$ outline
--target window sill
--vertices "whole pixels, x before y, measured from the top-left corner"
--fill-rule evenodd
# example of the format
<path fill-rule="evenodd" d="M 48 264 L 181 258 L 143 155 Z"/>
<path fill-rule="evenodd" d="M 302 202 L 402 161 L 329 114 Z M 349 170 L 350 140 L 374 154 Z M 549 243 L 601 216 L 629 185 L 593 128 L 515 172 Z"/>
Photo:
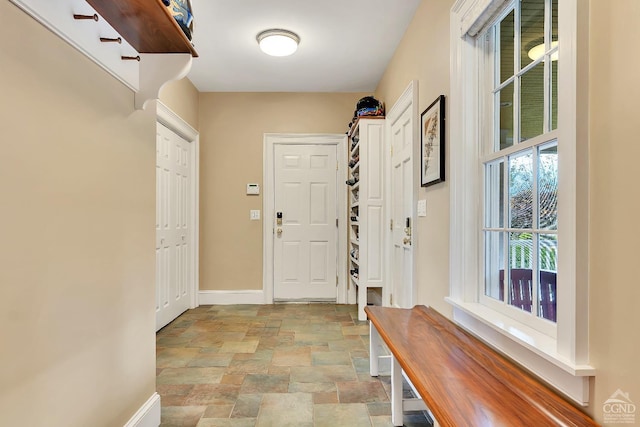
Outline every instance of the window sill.
<path fill-rule="evenodd" d="M 589 377 L 595 376 L 595 369 L 588 365 L 577 365 L 558 353 L 556 340 L 514 320 L 477 303 L 468 303 L 450 297 L 445 300 L 454 307 L 454 321 L 464 328 L 521 365 L 571 399 L 581 405 L 586 406 L 589 400 Z"/>

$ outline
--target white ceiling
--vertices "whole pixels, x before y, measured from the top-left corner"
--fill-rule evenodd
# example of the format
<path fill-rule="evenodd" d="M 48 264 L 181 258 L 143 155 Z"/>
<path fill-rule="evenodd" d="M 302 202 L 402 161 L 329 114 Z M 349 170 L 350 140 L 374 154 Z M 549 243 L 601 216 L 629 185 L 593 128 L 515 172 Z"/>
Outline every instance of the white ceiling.
<path fill-rule="evenodd" d="M 194 44 L 200 56 L 195 59 L 188 77 L 201 92 L 369 92 L 374 90 L 412 18 L 421 0 L 191 0 L 194 17 Z M 270 28 L 283 28 L 297 33 L 301 39 L 298 51 L 290 57 L 270 57 L 260 51 L 256 39 L 257 33 Z"/>

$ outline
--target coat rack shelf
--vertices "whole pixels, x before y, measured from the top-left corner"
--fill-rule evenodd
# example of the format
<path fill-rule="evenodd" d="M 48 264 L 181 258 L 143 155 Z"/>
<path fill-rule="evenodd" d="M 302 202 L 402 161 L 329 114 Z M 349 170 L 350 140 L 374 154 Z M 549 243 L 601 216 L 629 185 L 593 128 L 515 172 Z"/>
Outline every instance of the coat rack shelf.
<path fill-rule="evenodd" d="M 160 0 L 61 0 L 54 2 L 47 0 L 10 0 L 16 5 L 88 57 L 135 92 L 135 108 L 143 109 L 148 101 L 158 98 L 160 90 L 165 83 L 185 77 L 191 68 L 192 58 L 198 56 L 197 52 L 172 16 Z M 106 43 L 100 40 L 122 38 L 122 43 Z M 80 19 L 76 16 L 86 16 L 92 19 Z M 123 58 L 136 58 L 140 60 L 123 60 Z"/>
<path fill-rule="evenodd" d="M 194 57 L 198 56 L 197 52 L 177 23 L 160 0 L 86 0 L 97 12 L 101 16 L 112 25 L 114 29 L 140 53 L 189 53 Z"/>

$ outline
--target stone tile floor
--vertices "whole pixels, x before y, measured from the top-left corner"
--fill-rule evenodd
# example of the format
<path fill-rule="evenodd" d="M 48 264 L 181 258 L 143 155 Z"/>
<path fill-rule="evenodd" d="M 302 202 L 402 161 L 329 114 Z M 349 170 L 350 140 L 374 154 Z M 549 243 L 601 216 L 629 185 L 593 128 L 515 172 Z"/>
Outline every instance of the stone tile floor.
<path fill-rule="evenodd" d="M 371 378 L 368 372 L 368 324 L 357 321 L 357 306 L 326 304 L 281 304 L 263 305 L 204 306 L 188 311 L 157 333 L 157 388 L 162 404 L 162 427 L 253 427 L 283 426 L 308 427 L 374 427 L 391 426 L 390 389 L 389 377 Z M 405 427 L 430 426 L 422 412 L 404 414 Z"/>

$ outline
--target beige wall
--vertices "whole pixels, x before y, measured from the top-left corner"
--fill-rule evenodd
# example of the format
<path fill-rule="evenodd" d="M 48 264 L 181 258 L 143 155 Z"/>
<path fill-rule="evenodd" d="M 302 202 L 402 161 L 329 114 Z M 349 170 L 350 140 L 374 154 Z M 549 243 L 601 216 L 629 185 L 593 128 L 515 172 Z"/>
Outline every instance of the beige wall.
<path fill-rule="evenodd" d="M 262 189 L 263 169 L 263 133 L 344 133 L 352 116 L 357 100 L 367 94 L 357 93 L 323 94 L 313 93 L 201 93 L 200 98 L 200 140 L 201 144 L 200 209 L 200 290 L 253 290 L 262 289 L 262 221 L 249 221 L 249 209 L 262 209 L 262 196 L 246 196 L 246 183 L 259 183 Z"/>
<path fill-rule="evenodd" d="M 160 92 L 160 101 L 181 117 L 184 120 L 197 130 L 199 126 L 199 116 L 198 112 L 199 104 L 199 93 L 197 89 L 187 77 L 183 79 L 166 83 L 162 88 Z"/>
<path fill-rule="evenodd" d="M 630 393 L 631 400 L 640 408 L 640 351 L 638 346 L 640 321 L 640 280 L 634 266 L 638 263 L 637 241 L 640 236 L 635 227 L 640 207 L 637 188 L 640 153 L 640 140 L 638 128 L 640 89 L 637 70 L 640 66 L 640 60 L 635 53 L 640 35 L 640 3 L 636 0 L 590 0 L 590 59 L 589 63 L 590 133 L 589 143 L 590 147 L 590 249 L 589 254 L 590 278 L 590 349 L 591 361 L 598 371 L 595 381 L 595 392 L 591 412 L 602 422 L 602 404 L 617 388 Z M 640 409 L 636 413 L 636 423 L 640 425 Z"/>
<path fill-rule="evenodd" d="M 0 234 L 3 243 L 0 248 L 0 426 L 114 427 L 123 425 L 155 391 L 154 288 L 154 203 L 155 181 L 154 116 L 133 110 L 133 92 L 7 1 L 0 2 L 0 112 L 1 143 L 0 168 Z"/>
<path fill-rule="evenodd" d="M 423 1 L 417 10 L 415 16 L 396 51 L 376 90 L 376 96 L 385 102 L 388 112 L 412 80 L 418 80 L 419 106 L 420 113 L 430 105 L 439 95 L 444 94 L 448 102 L 449 86 L 449 13 L 453 0 L 441 1 Z M 418 198 L 427 200 L 427 216 L 417 219 L 417 261 L 418 275 L 416 280 L 417 288 L 417 303 L 430 305 L 442 313 L 449 315 L 452 311 L 451 306 L 444 301 L 449 289 L 449 178 L 448 171 L 449 123 L 446 127 L 445 182 L 425 188 L 420 188 Z"/>

